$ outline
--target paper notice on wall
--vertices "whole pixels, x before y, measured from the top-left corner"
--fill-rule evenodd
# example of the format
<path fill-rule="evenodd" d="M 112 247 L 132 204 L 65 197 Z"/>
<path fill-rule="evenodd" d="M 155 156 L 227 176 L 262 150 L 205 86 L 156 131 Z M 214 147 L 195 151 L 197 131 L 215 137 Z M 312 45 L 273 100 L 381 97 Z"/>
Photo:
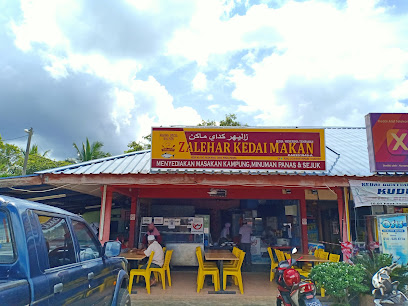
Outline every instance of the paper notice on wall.
<path fill-rule="evenodd" d="M 143 217 L 142 220 L 142 224 L 148 224 L 152 223 L 152 217 Z"/>
<path fill-rule="evenodd" d="M 209 229 L 208 228 L 204 228 L 204 234 L 208 234 L 209 233 Z"/>
<path fill-rule="evenodd" d="M 168 226 L 169 222 L 169 218 L 164 218 L 163 220 L 163 224 L 164 226 Z"/>
<path fill-rule="evenodd" d="M 154 224 L 157 225 L 162 225 L 163 223 L 163 217 L 154 217 Z"/>
<path fill-rule="evenodd" d="M 181 220 L 179 219 L 173 219 L 175 220 L 175 224 L 176 226 L 180 226 L 180 224 Z"/>
<path fill-rule="evenodd" d="M 197 234 L 201 234 L 205 231 L 204 230 L 203 218 L 194 218 L 194 219 L 191 225 L 191 233 Z"/>
<path fill-rule="evenodd" d="M 187 224 L 188 222 L 187 228 L 190 229 L 191 229 L 193 221 L 194 221 L 194 217 L 188 217 L 188 221 Z"/>
<path fill-rule="evenodd" d="M 169 219 L 168 224 L 168 228 L 171 229 L 175 229 L 176 224 L 175 223 L 175 219 Z"/>

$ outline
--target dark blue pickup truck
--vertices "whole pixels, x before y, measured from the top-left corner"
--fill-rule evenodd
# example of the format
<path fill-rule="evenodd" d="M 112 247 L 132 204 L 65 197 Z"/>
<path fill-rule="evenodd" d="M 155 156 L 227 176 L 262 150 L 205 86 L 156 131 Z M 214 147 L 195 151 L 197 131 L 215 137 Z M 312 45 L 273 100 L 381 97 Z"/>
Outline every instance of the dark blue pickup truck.
<path fill-rule="evenodd" d="M 106 242 L 103 248 L 87 224 L 81 217 L 58 208 L 24 200 L 4 196 L 0 196 L 0 305 L 64 305 L 68 304 L 81 305 L 131 305 L 129 293 L 126 289 L 128 285 L 127 260 L 118 256 L 120 252 L 120 243 L 114 241 Z"/>

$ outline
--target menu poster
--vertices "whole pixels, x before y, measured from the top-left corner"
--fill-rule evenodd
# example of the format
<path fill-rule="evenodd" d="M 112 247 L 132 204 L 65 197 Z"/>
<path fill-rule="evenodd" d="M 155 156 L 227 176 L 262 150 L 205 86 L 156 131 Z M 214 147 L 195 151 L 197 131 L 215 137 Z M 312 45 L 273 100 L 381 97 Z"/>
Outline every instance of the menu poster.
<path fill-rule="evenodd" d="M 164 226 L 168 226 L 169 222 L 169 218 L 164 218 L 163 223 Z"/>
<path fill-rule="evenodd" d="M 152 223 L 152 217 L 143 217 L 142 220 L 142 224 L 148 224 Z"/>
<path fill-rule="evenodd" d="M 385 253 L 392 254 L 397 263 L 402 264 L 408 264 L 408 245 L 407 222 L 407 215 L 388 215 L 379 217 L 378 224 L 380 235 L 380 241 L 382 248 L 382 252 Z"/>
<path fill-rule="evenodd" d="M 176 226 L 180 226 L 181 222 L 181 220 L 179 219 L 174 219 L 175 223 Z"/>
<path fill-rule="evenodd" d="M 163 217 L 154 217 L 154 224 L 157 225 L 162 225 L 163 223 Z"/>

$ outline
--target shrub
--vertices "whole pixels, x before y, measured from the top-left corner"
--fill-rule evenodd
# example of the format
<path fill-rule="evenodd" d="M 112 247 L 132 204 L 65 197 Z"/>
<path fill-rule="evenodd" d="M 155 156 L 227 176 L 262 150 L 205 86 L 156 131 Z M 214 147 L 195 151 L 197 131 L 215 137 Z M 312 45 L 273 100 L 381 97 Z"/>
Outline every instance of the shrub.
<path fill-rule="evenodd" d="M 370 288 L 366 284 L 364 280 L 366 277 L 366 272 L 363 266 L 359 264 L 353 265 L 343 262 L 332 262 L 328 263 L 323 263 L 318 265 L 313 268 L 310 274 L 310 278 L 319 286 L 321 286 L 326 290 L 327 294 L 334 298 L 339 305 L 349 305 L 350 300 L 364 292 L 368 292 Z"/>

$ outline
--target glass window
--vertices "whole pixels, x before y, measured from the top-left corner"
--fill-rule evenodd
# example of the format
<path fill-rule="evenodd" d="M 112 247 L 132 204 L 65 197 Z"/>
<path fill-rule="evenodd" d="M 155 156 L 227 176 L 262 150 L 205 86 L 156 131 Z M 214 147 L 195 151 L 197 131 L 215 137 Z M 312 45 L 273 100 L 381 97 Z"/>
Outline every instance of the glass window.
<path fill-rule="evenodd" d="M 91 231 L 83 222 L 73 220 L 72 222 L 75 234 L 77 238 L 80 248 L 80 261 L 95 259 L 101 256 L 101 247 L 100 242 L 96 240 Z"/>
<path fill-rule="evenodd" d="M 61 266 L 77 262 L 75 261 L 75 253 L 73 245 L 73 241 L 66 222 L 64 218 L 38 215 L 41 225 L 43 234 L 46 242 L 46 246 L 48 251 L 48 255 L 50 268 Z"/>
<path fill-rule="evenodd" d="M 15 261 L 15 252 L 13 244 L 13 237 L 11 234 L 10 226 L 9 221 L 7 217 L 7 215 L 4 211 L 0 211 L 0 263 L 11 263 Z"/>

